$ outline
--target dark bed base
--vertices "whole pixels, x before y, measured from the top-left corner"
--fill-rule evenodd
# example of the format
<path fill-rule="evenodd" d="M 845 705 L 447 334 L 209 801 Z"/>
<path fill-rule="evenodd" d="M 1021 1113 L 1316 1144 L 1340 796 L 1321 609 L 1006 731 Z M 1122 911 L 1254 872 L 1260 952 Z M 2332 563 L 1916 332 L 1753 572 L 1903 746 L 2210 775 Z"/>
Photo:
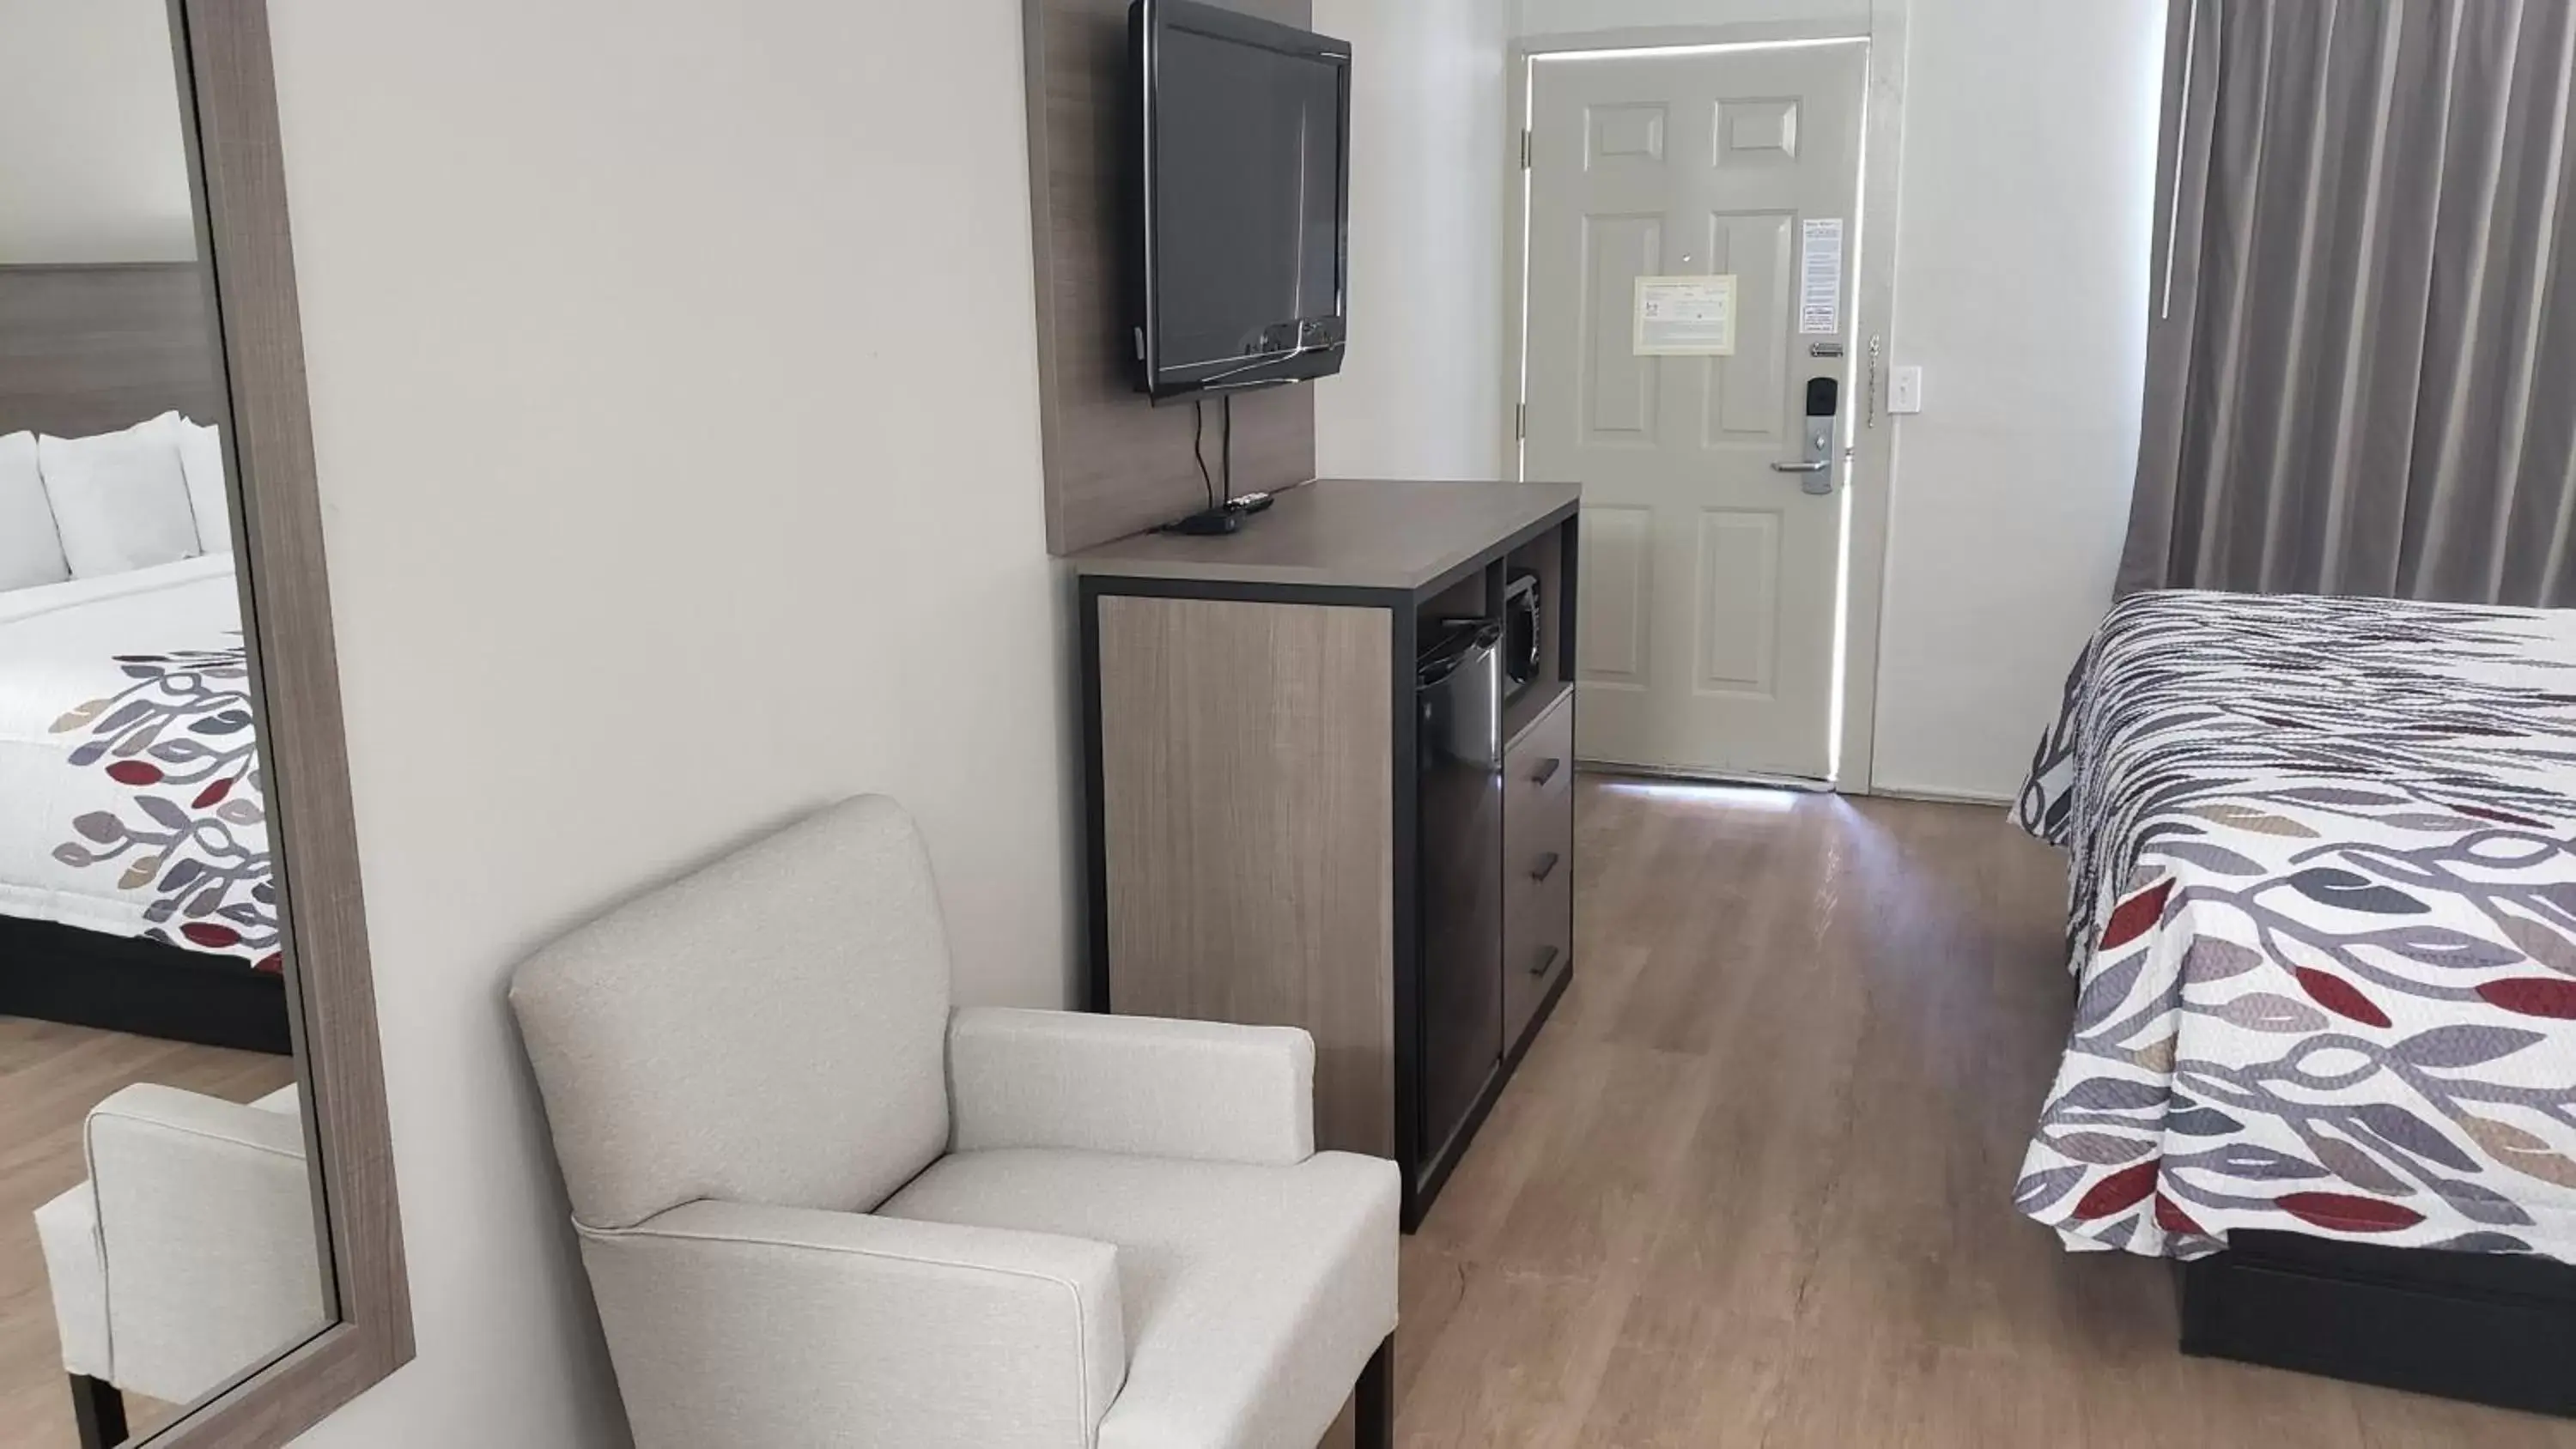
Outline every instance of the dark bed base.
<path fill-rule="evenodd" d="M 16 1016 L 191 1043 L 286 1055 L 291 1051 L 288 1010 L 281 976 L 252 970 L 243 960 L 186 951 L 160 942 L 112 937 L 50 923 L 0 917 L 0 1016 Z"/>
<path fill-rule="evenodd" d="M 2230 1251 L 2180 1267 L 2181 1348 L 2188 1355 L 2218 1357 L 2531 1412 L 2576 1418 L 2576 1267 L 2530 1257 L 2394 1249 L 2277 1232 L 2233 1233 Z"/>

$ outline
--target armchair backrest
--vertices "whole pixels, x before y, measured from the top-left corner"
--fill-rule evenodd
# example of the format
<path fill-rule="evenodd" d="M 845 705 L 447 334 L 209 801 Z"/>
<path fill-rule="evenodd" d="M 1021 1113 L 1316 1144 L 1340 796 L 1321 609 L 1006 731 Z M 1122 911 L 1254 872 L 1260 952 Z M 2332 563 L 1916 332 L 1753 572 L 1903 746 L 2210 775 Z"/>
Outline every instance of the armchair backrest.
<path fill-rule="evenodd" d="M 94 1107 L 85 1121 L 85 1140 L 110 1380 L 124 1390 L 175 1403 L 190 1403 L 328 1325 L 298 1090 L 290 1087 L 246 1106 L 161 1085 L 127 1085 Z M 55 1283 L 58 1312 L 75 1285 Z"/>
<path fill-rule="evenodd" d="M 545 948 L 519 969 L 509 994 L 534 1065 L 576 1219 L 593 1228 L 620 1229 L 697 1199 L 866 1212 L 942 1153 L 949 1130 L 944 1057 L 950 986 L 944 930 L 927 855 L 909 818 L 892 799 L 867 795 L 831 807 L 625 905 Z"/>

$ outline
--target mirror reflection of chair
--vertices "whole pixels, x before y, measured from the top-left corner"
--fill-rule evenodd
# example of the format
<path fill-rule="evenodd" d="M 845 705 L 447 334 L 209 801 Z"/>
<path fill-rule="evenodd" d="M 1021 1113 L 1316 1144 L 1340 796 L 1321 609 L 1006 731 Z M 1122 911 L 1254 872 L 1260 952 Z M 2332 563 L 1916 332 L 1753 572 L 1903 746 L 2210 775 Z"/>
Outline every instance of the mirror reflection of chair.
<path fill-rule="evenodd" d="M 90 1111 L 84 1128 L 90 1178 L 37 1210 L 36 1220 L 83 1449 L 101 1449 L 126 1437 L 125 1393 L 179 1405 L 193 1403 L 319 1329 L 326 1321 L 298 1090 L 291 1086 L 245 1105 L 154 1084 L 122 1088 Z"/>

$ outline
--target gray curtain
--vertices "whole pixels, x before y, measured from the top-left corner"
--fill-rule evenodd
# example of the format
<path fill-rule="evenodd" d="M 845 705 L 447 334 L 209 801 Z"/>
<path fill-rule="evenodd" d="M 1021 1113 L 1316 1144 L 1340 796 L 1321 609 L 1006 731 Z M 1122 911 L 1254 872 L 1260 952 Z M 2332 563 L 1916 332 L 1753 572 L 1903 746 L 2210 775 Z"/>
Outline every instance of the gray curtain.
<path fill-rule="evenodd" d="M 2172 0 L 2144 434 L 2121 592 L 2161 586 L 2555 605 L 2576 605 L 2576 216 L 2570 216 L 2571 75 L 2576 75 L 2576 4 L 2568 0 Z"/>

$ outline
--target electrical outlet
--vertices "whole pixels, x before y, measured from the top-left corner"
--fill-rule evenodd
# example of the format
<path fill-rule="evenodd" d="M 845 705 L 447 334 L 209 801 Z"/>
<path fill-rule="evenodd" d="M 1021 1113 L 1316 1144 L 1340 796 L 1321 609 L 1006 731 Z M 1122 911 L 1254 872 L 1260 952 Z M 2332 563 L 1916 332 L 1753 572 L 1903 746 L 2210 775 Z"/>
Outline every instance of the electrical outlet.
<path fill-rule="evenodd" d="M 1907 415 L 1920 413 L 1923 408 L 1923 379 L 1921 367 L 1908 365 L 1892 368 L 1889 402 L 1889 410 L 1892 414 Z"/>

